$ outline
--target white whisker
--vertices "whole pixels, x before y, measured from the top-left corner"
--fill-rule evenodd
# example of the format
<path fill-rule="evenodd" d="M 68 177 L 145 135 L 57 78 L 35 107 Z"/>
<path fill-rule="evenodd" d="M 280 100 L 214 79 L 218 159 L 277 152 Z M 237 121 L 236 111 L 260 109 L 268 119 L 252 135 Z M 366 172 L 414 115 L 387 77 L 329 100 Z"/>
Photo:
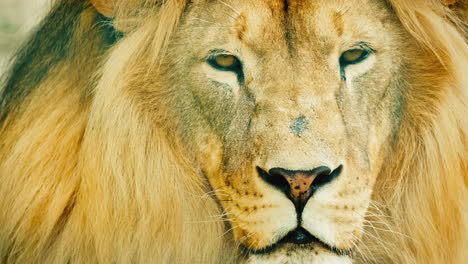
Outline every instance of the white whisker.
<path fill-rule="evenodd" d="M 232 230 L 234 229 L 242 226 L 242 224 L 237 224 L 239 225 L 233 226 L 226 231 L 220 236 L 217 238 L 221 238 L 227 234 Z"/>
<path fill-rule="evenodd" d="M 196 20 L 204 22 L 213 24 L 221 26 L 227 26 L 227 25 L 220 23 L 207 20 L 195 17 L 191 17 L 192 20 Z"/>
<path fill-rule="evenodd" d="M 238 15 L 240 15 L 240 12 L 237 10 L 232 6 L 228 4 L 222 0 L 216 0 L 219 2 L 231 9 L 233 11 Z"/>
<path fill-rule="evenodd" d="M 203 29 L 210 28 L 219 28 L 217 29 L 224 28 L 233 28 L 230 26 L 208 26 L 206 27 L 200 26 L 198 27 L 192 27 L 195 28 L 205 28 Z"/>

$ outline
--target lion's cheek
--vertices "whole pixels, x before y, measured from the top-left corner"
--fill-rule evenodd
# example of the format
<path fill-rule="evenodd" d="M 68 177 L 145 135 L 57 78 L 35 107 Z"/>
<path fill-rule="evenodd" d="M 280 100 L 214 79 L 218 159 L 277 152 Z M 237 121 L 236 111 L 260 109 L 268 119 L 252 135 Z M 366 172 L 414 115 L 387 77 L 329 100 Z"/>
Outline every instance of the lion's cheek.
<path fill-rule="evenodd" d="M 199 135 L 198 137 L 199 139 L 196 144 L 196 152 L 199 153 L 196 157 L 197 162 L 196 163 L 207 177 L 213 189 L 215 189 L 223 184 L 223 181 L 220 176 L 222 174 L 220 173 L 221 167 L 223 154 L 223 150 L 221 141 L 216 137 L 206 133 L 206 136 Z"/>

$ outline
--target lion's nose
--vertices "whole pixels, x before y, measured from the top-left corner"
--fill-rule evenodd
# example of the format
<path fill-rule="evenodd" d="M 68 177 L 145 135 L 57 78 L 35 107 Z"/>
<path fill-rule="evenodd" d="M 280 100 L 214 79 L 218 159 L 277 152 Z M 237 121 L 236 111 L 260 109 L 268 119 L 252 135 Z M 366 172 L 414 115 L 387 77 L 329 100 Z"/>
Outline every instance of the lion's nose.
<path fill-rule="evenodd" d="M 273 168 L 268 171 L 268 173 L 258 167 L 257 168 L 260 176 L 268 183 L 279 189 L 287 195 L 294 203 L 298 212 L 302 212 L 302 210 L 309 198 L 319 189 L 326 184 L 331 182 L 340 175 L 342 168 L 342 165 L 332 171 L 328 166 L 322 166 L 309 170 L 290 170 L 282 168 Z"/>

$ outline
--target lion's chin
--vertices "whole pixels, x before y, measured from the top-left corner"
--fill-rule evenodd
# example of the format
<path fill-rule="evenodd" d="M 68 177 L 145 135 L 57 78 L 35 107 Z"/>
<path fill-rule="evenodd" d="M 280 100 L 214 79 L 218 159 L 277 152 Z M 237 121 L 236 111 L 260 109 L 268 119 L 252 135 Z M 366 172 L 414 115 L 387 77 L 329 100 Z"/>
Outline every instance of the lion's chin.
<path fill-rule="evenodd" d="M 267 253 L 263 253 L 249 254 L 245 263 L 254 264 L 287 264 L 285 263 L 298 264 L 348 264 L 352 263 L 350 256 L 346 255 L 341 255 L 325 247 L 318 243 L 303 244 L 299 245 L 297 244 L 285 243 L 275 248 L 274 250 Z"/>
<path fill-rule="evenodd" d="M 248 248 L 244 248 L 244 254 L 248 260 L 247 263 L 300 263 L 351 263 L 351 257 L 353 253 L 353 249 L 343 250 L 338 249 L 325 243 L 305 230 L 304 228 L 300 227 L 290 232 L 277 242 L 267 247 L 260 250 L 253 250 Z"/>

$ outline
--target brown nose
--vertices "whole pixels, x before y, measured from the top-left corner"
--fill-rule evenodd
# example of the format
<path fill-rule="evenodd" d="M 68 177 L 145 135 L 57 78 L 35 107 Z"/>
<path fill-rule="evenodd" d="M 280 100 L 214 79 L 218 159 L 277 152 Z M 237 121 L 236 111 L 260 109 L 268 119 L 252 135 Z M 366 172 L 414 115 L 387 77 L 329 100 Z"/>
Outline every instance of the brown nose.
<path fill-rule="evenodd" d="M 324 166 L 320 166 L 311 170 L 289 170 L 282 168 L 274 168 L 269 170 L 268 173 L 257 167 L 260 176 L 267 182 L 284 192 L 294 203 L 298 212 L 302 212 L 302 210 L 309 198 L 321 187 L 334 180 L 341 173 L 342 165 L 333 171 L 328 167 Z"/>

